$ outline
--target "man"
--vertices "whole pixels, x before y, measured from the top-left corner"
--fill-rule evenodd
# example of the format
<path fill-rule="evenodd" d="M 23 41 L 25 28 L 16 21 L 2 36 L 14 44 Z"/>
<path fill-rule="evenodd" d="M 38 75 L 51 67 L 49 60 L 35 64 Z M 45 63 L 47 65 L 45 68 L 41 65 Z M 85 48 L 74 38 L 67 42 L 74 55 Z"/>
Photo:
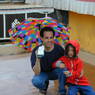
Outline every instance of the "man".
<path fill-rule="evenodd" d="M 42 30 L 41 28 L 40 35 L 43 42 L 43 44 L 39 46 L 36 47 L 32 52 L 31 59 L 31 63 L 33 70 L 35 73 L 35 74 L 32 80 L 33 85 L 39 89 L 39 95 L 46 95 L 47 90 L 49 82 L 49 80 L 54 80 L 58 79 L 59 81 L 59 91 L 60 95 L 65 95 L 65 87 L 64 89 L 65 81 L 65 75 L 63 73 L 63 69 L 61 69 L 61 65 L 60 64 L 60 68 L 53 68 L 53 63 L 58 60 L 61 56 L 64 56 L 64 49 L 60 46 L 56 44 L 54 44 L 54 37 L 55 33 L 53 29 L 50 27 L 44 27 Z M 43 55 L 40 59 L 37 55 L 38 51 L 38 48 L 42 46 L 43 45 L 45 49 L 44 50 L 44 57 Z"/>

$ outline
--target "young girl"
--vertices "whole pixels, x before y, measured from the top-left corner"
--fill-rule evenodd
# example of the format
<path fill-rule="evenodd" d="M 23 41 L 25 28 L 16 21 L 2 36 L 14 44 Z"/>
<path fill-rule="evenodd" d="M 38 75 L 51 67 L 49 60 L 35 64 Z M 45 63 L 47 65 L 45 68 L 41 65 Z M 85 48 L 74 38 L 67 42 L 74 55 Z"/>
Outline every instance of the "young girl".
<path fill-rule="evenodd" d="M 95 93 L 93 89 L 90 85 L 86 77 L 84 76 L 83 71 L 83 61 L 78 57 L 79 49 L 80 51 L 80 46 L 78 42 L 76 41 L 70 40 L 72 41 L 70 41 L 66 44 L 65 51 L 65 56 L 62 57 L 57 61 L 53 64 L 54 69 L 56 67 L 57 67 L 65 69 L 67 71 L 62 72 L 67 76 L 66 81 L 66 83 L 70 84 L 69 85 L 68 92 L 67 92 L 68 94 L 66 95 L 77 95 L 77 92 L 81 91 L 79 92 L 84 93 L 81 95 L 95 95 Z"/>

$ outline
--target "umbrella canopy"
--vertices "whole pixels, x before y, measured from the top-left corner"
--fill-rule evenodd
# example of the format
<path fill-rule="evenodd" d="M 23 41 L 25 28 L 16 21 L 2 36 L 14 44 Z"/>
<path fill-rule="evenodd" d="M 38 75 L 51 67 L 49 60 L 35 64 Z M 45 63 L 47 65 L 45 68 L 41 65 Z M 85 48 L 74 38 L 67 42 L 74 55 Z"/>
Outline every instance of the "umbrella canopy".
<path fill-rule="evenodd" d="M 29 18 L 20 23 L 18 23 L 8 31 L 10 36 L 10 38 L 14 44 L 15 44 L 20 47 L 21 47 L 30 51 L 35 47 L 40 44 L 42 44 L 42 42 L 39 33 L 40 35 L 40 30 L 45 27 L 52 27 L 54 29 L 55 33 L 55 38 L 54 36 L 55 43 L 62 45 L 63 45 L 67 42 L 65 41 L 68 41 L 70 32 L 70 28 L 65 27 L 64 24 L 60 23 L 56 20 L 50 17 L 47 17 L 43 18 Z"/>

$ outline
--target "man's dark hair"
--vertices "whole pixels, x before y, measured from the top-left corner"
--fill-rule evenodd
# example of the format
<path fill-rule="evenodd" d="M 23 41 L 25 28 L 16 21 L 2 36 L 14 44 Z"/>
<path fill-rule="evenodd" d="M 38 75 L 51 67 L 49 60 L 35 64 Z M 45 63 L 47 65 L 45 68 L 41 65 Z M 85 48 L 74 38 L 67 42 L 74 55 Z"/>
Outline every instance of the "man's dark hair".
<path fill-rule="evenodd" d="M 76 49 L 72 44 L 68 44 L 67 46 L 66 44 L 65 51 L 65 56 L 66 56 L 70 57 L 68 56 L 69 48 L 70 47 L 72 47 L 74 51 L 73 59 L 74 58 L 78 57 L 77 56 L 76 53 Z"/>
<path fill-rule="evenodd" d="M 45 27 L 43 28 L 42 28 L 40 32 L 40 36 L 43 38 L 45 30 L 46 31 L 51 31 L 53 33 L 53 37 L 55 34 L 55 30 L 54 32 L 53 28 L 49 27 Z"/>

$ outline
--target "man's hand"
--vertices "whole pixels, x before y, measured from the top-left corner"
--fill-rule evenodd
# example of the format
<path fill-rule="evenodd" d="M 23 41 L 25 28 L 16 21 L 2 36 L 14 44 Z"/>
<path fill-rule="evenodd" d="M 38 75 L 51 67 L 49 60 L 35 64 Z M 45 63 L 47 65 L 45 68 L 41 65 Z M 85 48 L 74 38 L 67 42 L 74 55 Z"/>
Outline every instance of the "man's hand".
<path fill-rule="evenodd" d="M 34 66 L 33 70 L 35 75 L 39 75 L 40 73 L 39 66 L 37 69 L 37 66 Z"/>
<path fill-rule="evenodd" d="M 40 59 L 41 58 L 44 56 L 44 46 L 43 45 L 39 47 L 38 48 L 35 52 L 36 56 L 36 57 Z"/>
<path fill-rule="evenodd" d="M 41 69 L 40 66 L 40 59 L 36 58 L 36 62 L 33 68 L 33 70 L 35 74 L 36 75 L 40 74 Z"/>

